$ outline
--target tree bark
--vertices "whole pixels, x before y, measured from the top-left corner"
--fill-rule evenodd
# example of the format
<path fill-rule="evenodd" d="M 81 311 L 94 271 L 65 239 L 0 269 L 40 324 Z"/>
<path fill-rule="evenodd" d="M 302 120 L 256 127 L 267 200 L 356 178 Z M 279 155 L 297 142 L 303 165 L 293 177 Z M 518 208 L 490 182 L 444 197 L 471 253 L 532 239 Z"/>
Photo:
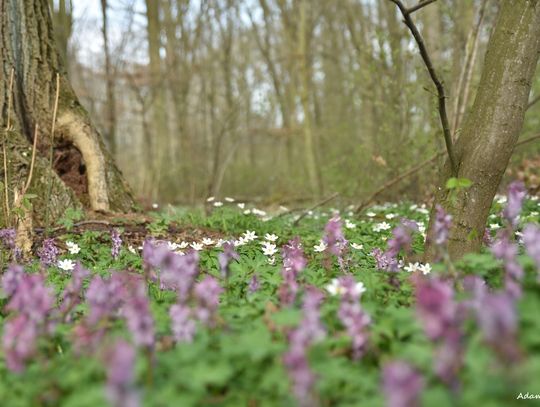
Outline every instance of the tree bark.
<path fill-rule="evenodd" d="M 48 0 L 0 0 L 0 52 L 2 63 L 0 74 L 0 130 L 6 138 L 9 183 L 12 191 L 27 173 L 35 124 L 39 126 L 40 132 L 33 182 L 28 192 L 38 195 L 34 203 L 34 213 L 37 219 L 43 219 L 41 209 L 49 206 L 54 219 L 55 214 L 60 216 L 68 206 L 82 205 L 96 211 L 126 211 L 134 209 L 134 201 L 129 188 L 104 147 L 101 137 L 92 124 L 86 111 L 80 104 L 66 76 L 55 42 Z M 51 134 L 57 87 L 57 74 L 59 78 L 58 105 L 55 127 L 55 134 Z M 55 172 L 50 171 L 49 154 L 52 139 L 53 145 Z M 10 95 L 9 80 L 12 70 L 14 74 L 11 109 L 8 109 Z M 49 183 L 53 183 L 51 201 L 47 202 Z M 9 114 L 12 128 L 6 131 Z"/>
<path fill-rule="evenodd" d="M 487 219 L 492 202 L 513 151 L 522 127 L 533 77 L 540 52 L 540 1 L 536 0 L 501 1 L 501 7 L 494 31 L 488 45 L 482 74 L 475 101 L 465 122 L 460 136 L 455 145 L 458 162 L 458 177 L 472 180 L 472 186 L 457 193 L 455 199 L 450 199 L 449 191 L 445 189 L 446 180 L 451 176 L 450 166 L 447 161 L 441 172 L 440 182 L 436 194 L 435 205 L 440 204 L 453 216 L 453 226 L 450 234 L 449 253 L 452 258 L 458 258 L 468 252 L 475 251 L 480 248 Z M 429 260 L 434 257 L 433 248 L 428 245 L 425 257 Z M 433 209 L 431 226 L 433 225 Z"/>

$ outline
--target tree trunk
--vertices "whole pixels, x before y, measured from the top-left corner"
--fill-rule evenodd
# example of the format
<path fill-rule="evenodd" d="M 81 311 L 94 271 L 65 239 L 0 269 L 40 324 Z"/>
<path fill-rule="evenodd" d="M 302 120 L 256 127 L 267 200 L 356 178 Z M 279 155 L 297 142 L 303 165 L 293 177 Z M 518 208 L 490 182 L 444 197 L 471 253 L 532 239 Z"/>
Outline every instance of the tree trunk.
<path fill-rule="evenodd" d="M 448 161 L 441 172 L 441 179 L 436 195 L 435 204 L 441 204 L 453 217 L 453 227 L 450 234 L 449 251 L 452 258 L 458 258 L 468 252 L 475 251 L 480 248 L 485 227 L 491 204 L 511 156 L 522 127 L 533 77 L 540 52 L 540 1 L 536 0 L 501 1 L 501 8 L 495 28 L 488 45 L 482 74 L 474 104 L 464 124 L 462 133 L 455 145 L 456 154 L 458 161 L 458 177 L 471 179 L 472 187 L 457 193 L 456 199 L 450 199 L 449 193 L 445 188 L 446 181 L 451 175 Z M 433 259 L 433 249 L 427 246 L 426 253 L 427 259 Z"/>
<path fill-rule="evenodd" d="M 67 207 L 81 204 L 95 211 L 126 211 L 134 209 L 134 201 L 129 189 L 105 148 L 99 134 L 91 123 L 88 114 L 80 104 L 66 76 L 55 43 L 48 0 L 0 0 L 0 53 L 2 60 L 0 75 L 0 128 L 6 144 L 6 159 L 8 170 L 7 178 L 11 189 L 7 200 L 12 201 L 14 192 L 26 178 L 32 149 L 31 144 L 35 125 L 39 126 L 38 151 L 32 183 L 28 192 L 38 196 L 34 202 L 34 214 L 37 220 L 43 220 L 43 209 L 49 206 L 52 221 L 56 215 L 60 216 Z M 59 79 L 59 97 L 54 134 L 51 134 L 57 87 L 57 74 Z M 54 172 L 50 170 L 49 157 L 51 138 L 53 142 Z M 13 71 L 14 81 L 10 106 L 10 78 Z M 47 201 L 49 183 L 53 183 L 50 201 Z M 2 169 L 2 182 L 5 174 Z M 9 122 L 11 127 L 6 131 Z"/>

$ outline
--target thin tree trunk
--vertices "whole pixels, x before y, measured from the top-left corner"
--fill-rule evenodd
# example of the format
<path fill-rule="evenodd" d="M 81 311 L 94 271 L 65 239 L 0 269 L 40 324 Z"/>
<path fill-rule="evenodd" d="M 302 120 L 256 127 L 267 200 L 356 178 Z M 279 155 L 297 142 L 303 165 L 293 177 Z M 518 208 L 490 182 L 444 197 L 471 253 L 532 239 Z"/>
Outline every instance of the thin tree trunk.
<path fill-rule="evenodd" d="M 441 204 L 453 217 L 453 226 L 450 237 L 449 250 L 451 256 L 456 259 L 468 252 L 475 251 L 480 248 L 489 210 L 521 130 L 530 92 L 532 80 L 540 53 L 540 2 L 533 0 L 517 0 L 501 2 L 501 7 L 494 31 L 489 41 L 482 74 L 475 101 L 463 127 L 463 131 L 455 145 L 458 162 L 458 177 L 472 180 L 472 187 L 458 193 L 456 199 L 450 199 L 449 194 L 445 187 L 446 180 L 450 177 L 450 167 L 448 161 L 444 166 L 436 196 L 435 204 Z M 429 245 L 426 250 L 428 260 L 433 257 L 433 251 Z"/>
<path fill-rule="evenodd" d="M 102 18 L 102 31 L 104 47 L 105 67 L 106 96 L 105 111 L 105 119 L 106 121 L 104 139 L 106 140 L 112 156 L 115 157 L 117 150 L 115 129 L 116 131 L 116 113 L 115 90 L 115 86 L 114 73 L 112 68 L 110 55 L 108 33 L 108 0 L 101 0 Z"/>

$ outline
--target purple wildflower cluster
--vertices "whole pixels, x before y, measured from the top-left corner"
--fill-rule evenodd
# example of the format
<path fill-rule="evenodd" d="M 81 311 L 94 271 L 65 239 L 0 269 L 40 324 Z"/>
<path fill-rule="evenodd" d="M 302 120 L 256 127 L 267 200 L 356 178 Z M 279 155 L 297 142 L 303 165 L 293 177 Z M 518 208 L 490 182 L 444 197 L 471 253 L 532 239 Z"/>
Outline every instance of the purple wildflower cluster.
<path fill-rule="evenodd" d="M 454 298 L 454 289 L 450 283 L 437 278 L 427 278 L 419 276 L 416 280 L 416 297 L 418 318 L 422 323 L 426 336 L 437 345 L 435 360 L 435 372 L 442 381 L 453 390 L 457 390 L 459 385 L 458 374 L 463 362 L 463 336 L 462 327 L 466 314 L 466 306 L 462 303 L 457 303 Z"/>
<path fill-rule="evenodd" d="M 9 228 L 5 228 L 7 229 L 0 229 L 0 241 L 4 247 L 6 249 L 11 250 L 15 249 L 16 239 L 16 233 L 15 229 Z"/>
<path fill-rule="evenodd" d="M 341 269 L 344 270 L 346 266 L 345 256 L 348 248 L 348 241 L 346 240 L 342 230 L 342 222 L 340 216 L 335 214 L 327 223 L 325 227 L 323 241 L 325 243 L 327 252 L 335 256 Z"/>
<path fill-rule="evenodd" d="M 118 229 L 114 228 L 111 232 L 111 240 L 112 244 L 111 249 L 111 254 L 113 258 L 113 259 L 117 259 L 120 253 L 120 250 L 122 245 L 122 241 L 120 232 Z"/>
<path fill-rule="evenodd" d="M 44 277 L 40 274 L 26 274 L 21 266 L 10 265 L 2 279 L 2 286 L 4 293 L 10 298 L 5 309 L 14 313 L 5 324 L 3 338 L 3 348 L 8 368 L 13 371 L 18 372 L 24 370 L 25 362 L 33 356 L 37 350 L 37 341 L 40 336 L 49 332 L 51 328 L 48 319 L 54 305 L 54 294 L 50 288 L 45 285 Z"/>
<path fill-rule="evenodd" d="M 225 242 L 222 246 L 223 252 L 218 255 L 218 261 L 220 268 L 221 273 L 224 278 L 228 278 L 229 274 L 229 265 L 232 260 L 238 261 L 240 259 L 239 254 L 235 250 L 233 242 Z"/>
<path fill-rule="evenodd" d="M 107 397 L 114 407 L 136 407 L 140 406 L 140 399 L 134 384 L 135 379 L 134 376 L 136 356 L 135 349 L 127 342 L 123 340 L 118 340 L 112 347 L 105 352 L 105 362 L 107 373 L 107 382 L 106 389 Z"/>
<path fill-rule="evenodd" d="M 307 263 L 301 245 L 300 240 L 298 237 L 288 242 L 288 244 L 283 246 L 282 251 L 283 262 L 282 273 L 283 281 L 279 289 L 278 293 L 280 301 L 283 306 L 290 306 L 294 303 L 299 287 L 298 278 L 299 274 L 305 267 Z"/>
<path fill-rule="evenodd" d="M 83 281 L 90 275 L 89 271 L 83 268 L 79 261 L 77 262 L 72 273 L 72 279 L 65 288 L 61 296 L 62 300 L 60 307 L 60 311 L 63 320 L 67 322 L 71 319 L 71 314 L 73 310 L 82 300 Z"/>
<path fill-rule="evenodd" d="M 538 278 L 540 282 L 540 228 L 538 225 L 530 224 L 524 228 L 523 233 L 523 240 L 526 250 L 528 254 L 534 261 L 539 272 Z"/>
<path fill-rule="evenodd" d="M 380 270 L 396 272 L 401 268 L 398 256 L 401 251 L 409 252 L 411 250 L 412 238 L 412 233 L 418 231 L 418 225 L 413 221 L 403 219 L 400 225 L 399 225 L 392 231 L 393 237 L 387 242 L 387 250 L 384 252 L 378 248 L 374 249 L 371 253 L 376 262 L 376 267 Z"/>
<path fill-rule="evenodd" d="M 166 289 L 176 291 L 178 295 L 178 301 L 169 310 L 171 321 L 171 327 L 174 338 L 177 342 L 192 342 L 196 329 L 196 321 L 211 327 L 215 325 L 220 293 L 223 291 L 216 278 L 209 276 L 199 282 L 195 282 L 199 272 L 198 265 L 199 259 L 196 251 L 192 251 L 183 255 L 172 252 L 166 245 L 147 241 L 143 244 L 143 260 L 145 269 L 152 279 L 158 278 L 154 273 L 156 269 L 159 270 L 159 279 L 162 289 Z M 230 246 L 225 251 L 225 256 L 220 258 L 220 263 L 222 270 L 226 270 L 229 261 L 237 256 Z M 194 303 L 193 308 L 189 303 L 191 298 Z"/>
<path fill-rule="evenodd" d="M 516 227 L 518 222 L 518 218 L 522 208 L 523 202 L 526 196 L 527 191 L 523 182 L 519 181 L 515 181 L 510 184 L 508 188 L 507 201 L 507 205 L 502 213 L 504 217 L 512 227 Z"/>
<path fill-rule="evenodd" d="M 401 361 L 394 361 L 385 365 L 383 369 L 383 380 L 382 387 L 387 399 L 387 407 L 416 407 L 420 405 L 420 395 L 424 385 L 424 381 L 421 375 L 412 367 L 408 363 Z"/>
<path fill-rule="evenodd" d="M 352 344 L 353 358 L 357 360 L 364 355 L 368 341 L 368 335 L 367 328 L 371 321 L 370 317 L 362 308 L 360 304 L 361 291 L 357 290 L 357 284 L 352 276 L 339 277 L 339 285 L 342 291 L 341 304 L 338 312 L 338 316 L 342 324 L 343 324 L 352 340 Z"/>
<path fill-rule="evenodd" d="M 446 213 L 442 206 L 437 205 L 435 211 L 435 217 L 433 225 L 433 229 L 431 237 L 435 245 L 441 247 L 445 246 L 448 240 L 449 236 L 450 229 L 452 224 L 452 216 Z"/>
<path fill-rule="evenodd" d="M 522 293 L 521 283 L 524 273 L 523 269 L 517 260 L 518 248 L 516 244 L 510 241 L 508 231 L 504 230 L 499 233 L 498 238 L 491 246 L 491 250 L 495 258 L 502 260 L 506 271 L 505 278 L 505 289 L 512 297 L 517 299 L 521 297 Z"/>
<path fill-rule="evenodd" d="M 325 337 L 325 330 L 320 321 L 320 305 L 325 295 L 315 287 L 306 287 L 303 304 L 303 318 L 298 327 L 289 332 L 288 338 L 289 344 L 288 350 L 284 356 L 284 364 L 287 370 L 293 385 L 293 391 L 300 406 L 312 406 L 316 405 L 313 394 L 313 388 L 316 378 L 309 366 L 307 356 L 309 346 L 314 342 Z"/>
<path fill-rule="evenodd" d="M 520 357 L 520 351 L 517 342 L 517 336 L 518 318 L 515 300 L 509 292 L 504 290 L 497 292 L 489 292 L 485 283 L 480 277 L 470 276 L 465 280 L 465 288 L 473 294 L 473 299 L 470 304 L 470 308 L 475 312 L 477 322 L 479 327 L 482 332 L 484 340 L 496 354 L 503 363 L 513 363 L 518 361 Z"/>
<path fill-rule="evenodd" d="M 56 263 L 57 258 L 59 251 L 55 244 L 54 239 L 48 238 L 43 241 L 42 246 L 38 251 L 38 256 L 42 265 L 46 267 L 50 266 Z"/>

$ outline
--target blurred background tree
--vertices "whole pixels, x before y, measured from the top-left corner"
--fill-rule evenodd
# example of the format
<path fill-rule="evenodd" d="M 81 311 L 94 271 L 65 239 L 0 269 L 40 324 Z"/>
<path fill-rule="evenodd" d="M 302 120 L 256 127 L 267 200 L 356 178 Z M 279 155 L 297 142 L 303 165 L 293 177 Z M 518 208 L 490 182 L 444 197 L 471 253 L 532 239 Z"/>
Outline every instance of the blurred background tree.
<path fill-rule="evenodd" d="M 444 149 L 437 109 L 437 103 L 430 79 L 395 5 L 385 0 L 105 0 L 68 1 L 54 0 L 54 20 L 59 46 L 67 55 L 70 79 L 94 121 L 98 124 L 121 169 L 139 197 L 149 202 L 193 204 L 211 195 L 286 203 L 311 200 L 336 192 L 351 202 L 362 199 L 387 181 Z M 467 110 L 474 100 L 487 44 L 501 2 L 497 0 L 439 0 L 414 16 L 434 63 L 446 86 L 451 127 L 459 135 Z M 385 191 L 379 198 L 389 199 L 420 198 L 432 191 L 438 160 Z M 524 163 L 535 161 L 540 150 L 537 142 L 515 152 L 510 171 L 536 182 Z M 521 139 L 540 133 L 540 102 L 529 107 Z M 530 101 L 540 95 L 540 75 L 536 73 Z"/>

